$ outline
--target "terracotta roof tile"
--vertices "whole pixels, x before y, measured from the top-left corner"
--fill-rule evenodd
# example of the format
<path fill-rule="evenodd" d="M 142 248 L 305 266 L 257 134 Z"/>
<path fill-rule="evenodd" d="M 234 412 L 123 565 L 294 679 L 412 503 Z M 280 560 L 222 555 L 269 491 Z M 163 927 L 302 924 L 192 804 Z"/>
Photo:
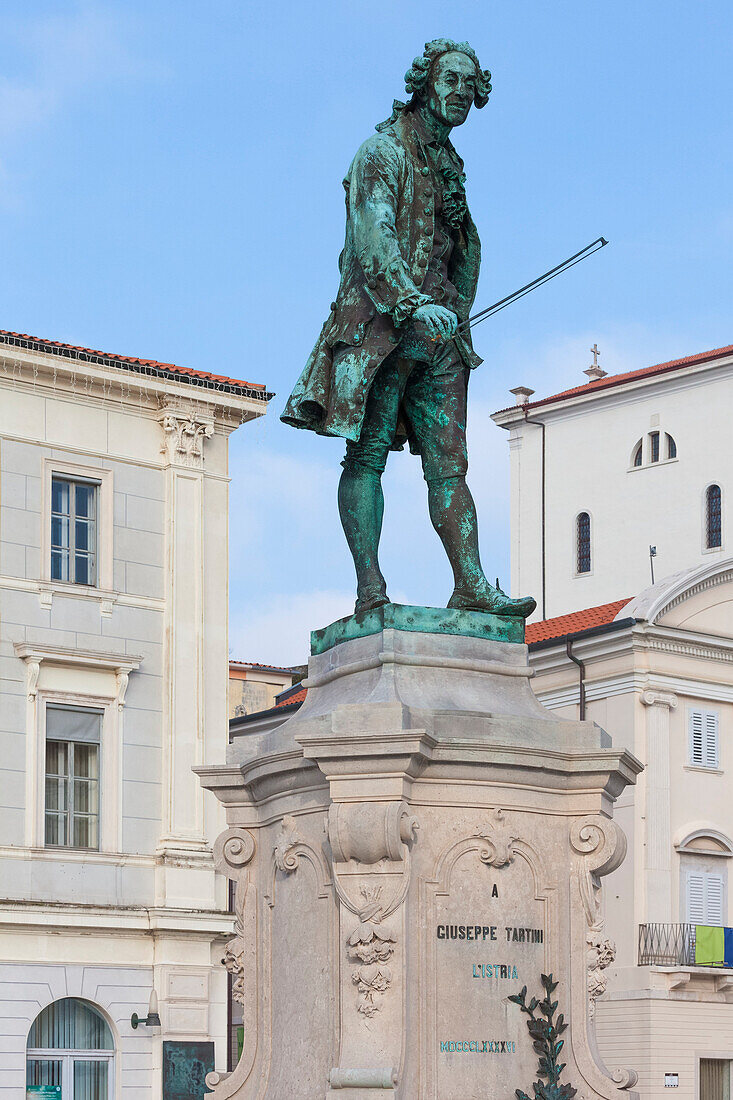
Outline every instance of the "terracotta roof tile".
<path fill-rule="evenodd" d="M 520 406 L 511 406 L 498 411 L 503 412 L 520 409 L 533 409 L 565 399 L 606 389 L 653 375 L 669 372 L 689 366 L 709 361 L 733 353 L 733 344 L 719 348 L 699 353 L 682 358 L 615 375 L 609 375 L 605 377 Z"/>
<path fill-rule="evenodd" d="M 611 623 L 622 608 L 629 602 L 630 598 L 620 600 L 526 625 L 525 640 L 528 645 L 539 642 L 574 634 L 595 627 Z"/>
<path fill-rule="evenodd" d="M 275 666 L 268 664 L 246 661 L 239 659 L 230 659 L 229 664 L 230 668 L 240 666 L 238 667 L 285 673 L 294 673 L 299 670 L 301 666 Z"/>
<path fill-rule="evenodd" d="M 273 395 L 267 394 L 263 384 L 249 382 L 173 364 L 104 352 L 80 346 L 72 345 L 0 329 L 0 343 L 6 343 L 52 353 L 58 351 L 70 357 L 86 358 L 90 357 L 109 361 L 115 364 L 140 368 L 148 368 L 170 374 L 177 374 L 240 389 L 259 391 L 263 398 L 268 398 Z"/>
<path fill-rule="evenodd" d="M 307 693 L 307 689 L 305 688 L 290 695 L 281 701 L 276 703 L 274 709 L 296 705 L 294 704 L 300 705 L 305 700 Z"/>

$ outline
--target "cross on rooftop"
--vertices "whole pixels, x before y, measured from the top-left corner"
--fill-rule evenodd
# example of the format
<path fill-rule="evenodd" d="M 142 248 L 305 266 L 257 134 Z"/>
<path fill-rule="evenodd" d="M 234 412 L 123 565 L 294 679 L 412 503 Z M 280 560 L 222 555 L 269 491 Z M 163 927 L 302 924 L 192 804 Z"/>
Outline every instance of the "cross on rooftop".
<path fill-rule="evenodd" d="M 593 363 L 588 369 L 584 371 L 590 382 L 594 382 L 599 380 L 606 376 L 607 372 L 601 367 L 598 361 L 598 357 L 600 353 L 596 342 L 590 349 L 593 355 Z"/>

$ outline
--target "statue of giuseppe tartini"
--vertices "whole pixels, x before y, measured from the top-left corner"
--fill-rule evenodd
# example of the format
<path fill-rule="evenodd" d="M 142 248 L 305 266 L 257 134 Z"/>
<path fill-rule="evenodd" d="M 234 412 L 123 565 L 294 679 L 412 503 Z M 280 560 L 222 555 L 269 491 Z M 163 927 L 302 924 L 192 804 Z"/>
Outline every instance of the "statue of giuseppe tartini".
<path fill-rule="evenodd" d="M 535 609 L 533 598 L 511 599 L 488 582 L 480 562 L 476 510 L 467 484 L 466 411 L 469 372 L 482 362 L 473 349 L 468 328 L 458 332 L 458 325 L 467 319 L 475 296 L 480 264 L 480 241 L 465 200 L 463 164 L 449 139 L 452 128 L 465 123 L 472 105 L 485 107 L 492 86 L 469 43 L 436 38 L 405 74 L 409 103 L 395 101 L 392 115 L 360 146 L 346 176 L 346 242 L 340 258 L 341 282 L 327 321 L 281 416 L 287 424 L 347 439 L 339 490 L 339 512 L 357 574 L 356 614 L 389 603 L 378 555 L 384 505 L 381 478 L 390 449 L 401 449 L 407 440 L 413 453 L 420 454 L 427 487 L 430 518 L 449 559 L 456 583 L 447 607 L 525 618 Z"/>

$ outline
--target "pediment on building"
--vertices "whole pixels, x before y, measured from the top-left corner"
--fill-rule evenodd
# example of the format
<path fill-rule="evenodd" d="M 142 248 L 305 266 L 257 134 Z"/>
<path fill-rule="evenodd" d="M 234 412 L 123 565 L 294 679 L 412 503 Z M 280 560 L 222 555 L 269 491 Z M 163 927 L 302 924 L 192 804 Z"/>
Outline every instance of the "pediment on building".
<path fill-rule="evenodd" d="M 621 616 L 635 618 L 660 626 L 729 639 L 733 638 L 733 559 L 729 558 L 671 575 L 646 589 L 622 609 Z"/>

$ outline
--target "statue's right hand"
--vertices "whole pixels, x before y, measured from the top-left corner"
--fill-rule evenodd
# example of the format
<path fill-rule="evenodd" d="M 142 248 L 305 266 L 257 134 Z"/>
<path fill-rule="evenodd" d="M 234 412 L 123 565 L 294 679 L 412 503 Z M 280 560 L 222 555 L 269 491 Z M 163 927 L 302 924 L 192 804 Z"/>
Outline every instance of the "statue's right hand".
<path fill-rule="evenodd" d="M 458 321 L 455 313 L 443 306 L 433 303 L 428 303 L 417 308 L 412 315 L 412 321 L 424 323 L 432 337 L 448 339 L 456 333 Z"/>

